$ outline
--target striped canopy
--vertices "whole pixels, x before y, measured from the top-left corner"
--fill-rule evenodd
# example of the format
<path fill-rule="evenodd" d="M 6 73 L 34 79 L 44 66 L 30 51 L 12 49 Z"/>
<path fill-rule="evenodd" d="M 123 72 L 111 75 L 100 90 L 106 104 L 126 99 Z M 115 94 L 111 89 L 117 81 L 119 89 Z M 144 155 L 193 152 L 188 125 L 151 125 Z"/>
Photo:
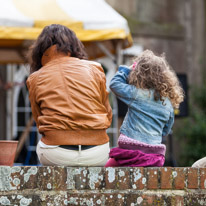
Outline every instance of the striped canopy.
<path fill-rule="evenodd" d="M 127 47 L 131 45 L 132 42 L 128 26 L 127 21 L 103 0 L 5 0 L 0 0 L 0 63 L 13 62 L 19 62 L 24 61 L 22 57 L 24 56 L 24 49 L 28 48 L 32 41 L 36 39 L 45 26 L 53 23 L 65 25 L 74 31 L 79 39 L 84 43 L 91 58 L 96 58 L 103 53 L 97 49 L 94 50 L 94 45 L 96 47 L 96 42 L 103 42 L 105 46 L 111 53 L 115 51 L 113 47 L 117 41 L 121 41 L 123 47 Z M 10 55 L 15 52 L 19 57 Z"/>

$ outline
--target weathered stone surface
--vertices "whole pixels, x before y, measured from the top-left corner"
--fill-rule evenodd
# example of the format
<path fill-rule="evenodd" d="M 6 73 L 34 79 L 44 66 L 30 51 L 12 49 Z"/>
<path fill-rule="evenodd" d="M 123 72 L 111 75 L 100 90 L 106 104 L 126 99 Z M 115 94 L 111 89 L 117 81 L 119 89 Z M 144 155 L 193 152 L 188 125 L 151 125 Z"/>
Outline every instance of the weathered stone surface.
<path fill-rule="evenodd" d="M 206 205 L 206 195 L 204 194 L 191 194 L 189 195 L 184 197 L 184 201 L 185 205 L 190 206 L 195 206 L 193 205 L 198 206 L 202 206 Z"/>
<path fill-rule="evenodd" d="M 91 205 L 96 206 L 100 205 L 119 206 L 128 205 L 132 206 L 139 205 L 165 205 L 169 206 L 198 205 L 206 205 L 206 170 L 203 168 L 199 169 L 191 168 L 130 168 L 114 168 L 92 167 L 5 167 L 0 167 L 0 205 L 24 206 L 31 205 L 37 206 L 68 205 Z"/>
<path fill-rule="evenodd" d="M 131 168 L 130 171 L 131 175 L 130 179 L 131 178 L 132 189 L 139 190 L 144 189 L 145 186 L 146 188 L 146 177 L 144 173 L 144 168 Z"/>
<path fill-rule="evenodd" d="M 118 172 L 117 176 L 118 174 L 118 187 L 116 187 L 120 190 L 130 189 L 131 187 L 131 183 L 130 172 L 130 168 L 125 168 L 121 167 L 123 168 L 119 168 Z"/>
<path fill-rule="evenodd" d="M 103 169 L 100 167 L 88 167 L 88 183 L 89 189 L 93 190 L 96 189 L 102 189 L 104 186 L 105 185 L 103 180 L 104 176 L 104 169 Z"/>
<path fill-rule="evenodd" d="M 67 178 L 67 169 L 64 167 L 54 167 L 53 174 L 54 174 L 53 179 L 53 189 L 57 190 L 61 190 L 65 191 L 67 188 L 67 182 L 65 181 Z"/>
<path fill-rule="evenodd" d="M 104 205 L 105 201 L 105 199 L 104 195 L 100 194 L 101 193 L 87 192 L 83 192 L 85 193 L 73 194 L 68 194 L 68 199 L 67 204 L 72 206 L 79 205 L 77 206 L 82 205 L 92 205 L 90 206 L 94 205 L 96 206 L 97 205 Z"/>
<path fill-rule="evenodd" d="M 51 191 L 53 188 L 53 182 L 54 172 L 54 168 L 52 167 L 48 167 L 48 166 L 46 167 L 38 167 L 39 171 L 37 177 L 38 175 L 38 180 L 37 184 L 39 189 L 42 190 L 46 190 Z"/>
<path fill-rule="evenodd" d="M 199 173 L 200 179 L 200 188 L 202 189 L 206 189 L 206 168 L 200 168 L 199 171 L 200 175 Z"/>
<path fill-rule="evenodd" d="M 160 168 L 160 172 L 161 176 L 160 181 L 160 188 L 163 189 L 172 189 L 172 168 L 168 167 L 169 168 L 164 167 L 166 168 Z"/>
<path fill-rule="evenodd" d="M 198 187 L 198 168 L 188 168 L 187 175 L 187 188 L 192 189 L 197 189 Z"/>
<path fill-rule="evenodd" d="M 41 197 L 41 205 L 50 206 L 61 206 L 68 205 L 67 194 L 67 193 L 58 194 L 58 193 L 56 194 L 48 194 L 43 197 Z M 47 204 L 44 204 L 45 203 Z"/>
<path fill-rule="evenodd" d="M 88 185 L 89 181 L 88 183 L 88 174 L 89 172 L 87 168 L 85 167 L 81 167 L 83 168 L 79 168 L 76 170 L 75 177 L 75 188 L 78 190 L 88 189 L 89 186 Z"/>
<path fill-rule="evenodd" d="M 184 189 L 186 186 L 186 176 L 187 168 L 174 168 L 173 172 L 172 172 L 174 183 L 174 189 Z"/>
<path fill-rule="evenodd" d="M 19 174 L 19 179 L 21 180 L 22 184 L 21 183 L 21 188 L 30 189 L 34 189 L 38 187 L 37 184 L 39 182 L 38 178 L 38 174 L 40 174 L 40 172 L 38 172 L 39 167 L 34 166 L 32 167 L 21 167 L 21 170 Z"/>
<path fill-rule="evenodd" d="M 118 177 L 117 174 L 118 170 L 114 168 L 110 167 L 109 167 L 105 169 L 105 188 L 108 189 L 116 189 L 118 181 Z"/>
<path fill-rule="evenodd" d="M 126 195 L 123 193 L 122 193 L 118 192 L 120 193 L 105 194 L 104 198 L 105 198 L 104 206 L 105 205 L 113 205 L 124 206 L 126 202 Z"/>
<path fill-rule="evenodd" d="M 38 168 L 36 167 L 18 167 L 0 166 L 0 191 L 4 191 L 17 190 L 29 188 L 29 189 L 33 189 L 37 188 L 37 178 Z"/>
<path fill-rule="evenodd" d="M 158 168 L 148 168 L 147 171 L 147 188 L 150 189 L 157 189 L 158 187 Z"/>
<path fill-rule="evenodd" d="M 28 206 L 30 205 L 35 206 L 39 206 L 41 205 L 41 201 L 39 196 L 30 194 L 31 195 L 21 195 L 15 194 L 17 195 L 12 194 L 14 195 L 0 195 L 0 205 L 4 205 L 21 206 Z"/>

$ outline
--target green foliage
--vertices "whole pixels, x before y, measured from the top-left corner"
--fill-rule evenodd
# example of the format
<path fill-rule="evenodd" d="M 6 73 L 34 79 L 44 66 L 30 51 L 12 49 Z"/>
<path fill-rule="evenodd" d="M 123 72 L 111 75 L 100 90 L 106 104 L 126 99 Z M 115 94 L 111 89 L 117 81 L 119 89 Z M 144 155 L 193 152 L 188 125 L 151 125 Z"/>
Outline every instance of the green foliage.
<path fill-rule="evenodd" d="M 193 101 L 192 105 L 190 105 L 190 116 L 184 120 L 181 126 L 176 132 L 176 136 L 181 145 L 181 150 L 180 157 L 178 162 L 180 167 L 181 166 L 190 166 L 197 160 L 201 158 L 206 156 L 206 87 L 205 85 L 201 88 L 196 88 L 194 93 L 193 93 L 191 97 Z"/>
<path fill-rule="evenodd" d="M 197 104 L 202 111 L 203 112 L 206 114 L 206 85 L 203 86 L 203 87 L 198 90 L 200 91 L 195 94 L 196 101 L 197 99 Z"/>

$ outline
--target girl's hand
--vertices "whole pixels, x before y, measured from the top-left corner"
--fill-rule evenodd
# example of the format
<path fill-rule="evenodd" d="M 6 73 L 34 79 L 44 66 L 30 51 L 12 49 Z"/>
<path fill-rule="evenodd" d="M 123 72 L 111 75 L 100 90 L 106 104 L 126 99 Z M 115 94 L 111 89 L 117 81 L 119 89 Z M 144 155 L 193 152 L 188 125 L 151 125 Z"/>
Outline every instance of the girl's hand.
<path fill-rule="evenodd" d="M 137 62 L 135 62 L 129 67 L 131 70 L 135 70 L 136 66 L 137 66 Z"/>
<path fill-rule="evenodd" d="M 130 65 L 129 68 L 131 71 L 133 69 L 133 65 Z"/>

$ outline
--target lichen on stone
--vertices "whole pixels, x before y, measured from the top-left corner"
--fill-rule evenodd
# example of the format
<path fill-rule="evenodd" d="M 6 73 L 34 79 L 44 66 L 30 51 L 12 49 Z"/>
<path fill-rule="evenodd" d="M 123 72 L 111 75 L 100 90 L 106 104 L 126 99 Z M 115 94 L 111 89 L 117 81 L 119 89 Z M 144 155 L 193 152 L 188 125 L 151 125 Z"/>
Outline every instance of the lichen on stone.
<path fill-rule="evenodd" d="M 103 176 L 101 173 L 100 175 L 101 169 L 100 167 L 90 167 L 92 168 L 88 168 L 89 172 L 88 178 L 89 180 L 89 185 L 91 189 L 95 189 L 95 184 L 98 183 L 98 182 L 103 180 Z"/>
<path fill-rule="evenodd" d="M 141 178 L 142 176 L 141 172 L 140 174 L 140 169 L 138 169 L 133 173 L 134 177 L 134 182 L 135 182 Z"/>
<path fill-rule="evenodd" d="M 0 196 L 0 201 L 1 205 L 11 205 L 10 202 L 10 201 L 6 196 L 2 196 L 1 198 Z"/>
<path fill-rule="evenodd" d="M 174 171 L 172 173 L 173 178 L 177 177 L 177 173 L 178 172 Z"/>
<path fill-rule="evenodd" d="M 36 175 L 38 170 L 36 166 L 32 167 L 30 167 L 27 172 L 27 173 L 24 174 L 24 182 L 28 182 L 29 179 L 31 175 Z"/>
<path fill-rule="evenodd" d="M 32 200 L 31 198 L 27 198 L 23 197 L 20 201 L 20 206 L 26 206 L 31 205 L 29 204 L 33 201 Z"/>
<path fill-rule="evenodd" d="M 107 168 L 106 169 L 107 173 L 108 171 L 108 179 L 109 183 L 112 183 L 115 179 L 115 169 L 110 167 L 109 167 Z"/>

